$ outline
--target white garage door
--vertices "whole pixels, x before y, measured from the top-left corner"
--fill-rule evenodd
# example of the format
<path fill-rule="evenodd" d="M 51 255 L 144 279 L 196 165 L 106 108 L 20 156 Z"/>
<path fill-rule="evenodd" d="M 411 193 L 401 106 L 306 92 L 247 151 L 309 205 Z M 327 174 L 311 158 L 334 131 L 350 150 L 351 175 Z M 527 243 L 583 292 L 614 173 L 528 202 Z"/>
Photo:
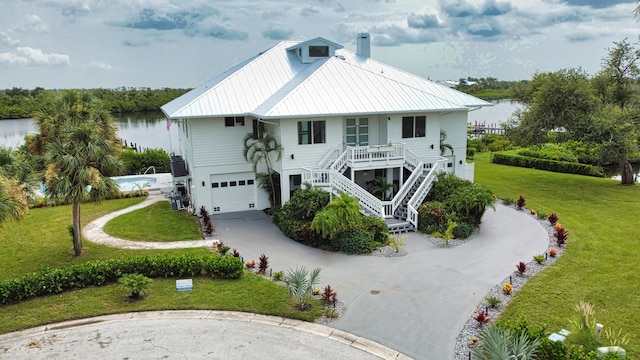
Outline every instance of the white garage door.
<path fill-rule="evenodd" d="M 215 175 L 211 175 L 211 183 L 212 205 L 214 213 L 223 213 L 250 210 L 255 208 L 256 198 L 256 187 L 254 173 L 231 173 L 233 174 Z"/>

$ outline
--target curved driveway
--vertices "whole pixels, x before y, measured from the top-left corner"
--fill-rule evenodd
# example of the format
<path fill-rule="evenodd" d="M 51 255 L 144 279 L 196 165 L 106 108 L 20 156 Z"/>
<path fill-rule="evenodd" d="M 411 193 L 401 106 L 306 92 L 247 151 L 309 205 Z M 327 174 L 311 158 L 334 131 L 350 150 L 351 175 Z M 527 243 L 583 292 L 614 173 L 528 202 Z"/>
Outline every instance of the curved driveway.
<path fill-rule="evenodd" d="M 337 290 L 339 299 L 346 304 L 347 310 L 341 318 L 331 323 L 332 326 L 381 343 L 416 359 L 453 359 L 456 338 L 478 304 L 492 287 L 514 271 L 514 266 L 520 261 L 529 262 L 533 255 L 544 253 L 550 243 L 548 233 L 537 220 L 526 212 L 498 205 L 496 211 L 488 210 L 484 216 L 480 232 L 473 240 L 454 248 L 439 248 L 417 233 L 410 233 L 406 239 L 408 256 L 393 258 L 362 256 L 351 256 L 323 251 L 300 244 L 287 238 L 260 212 L 250 212 L 215 215 L 214 220 L 219 238 L 233 248 L 237 248 L 246 260 L 257 259 L 264 252 L 268 257 L 274 271 L 303 266 L 308 268 L 321 267 L 321 286 L 329 284 Z"/>

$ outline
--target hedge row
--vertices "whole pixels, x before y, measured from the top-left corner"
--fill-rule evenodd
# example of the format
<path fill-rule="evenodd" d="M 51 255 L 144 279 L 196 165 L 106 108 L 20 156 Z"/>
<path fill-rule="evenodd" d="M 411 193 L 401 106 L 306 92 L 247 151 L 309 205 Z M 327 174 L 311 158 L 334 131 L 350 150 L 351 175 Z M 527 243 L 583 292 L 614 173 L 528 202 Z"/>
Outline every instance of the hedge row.
<path fill-rule="evenodd" d="M 243 264 L 240 258 L 229 256 L 222 257 L 218 255 L 200 256 L 187 254 L 179 256 L 140 256 L 89 262 L 55 269 L 45 269 L 25 275 L 20 278 L 8 279 L 0 282 L 0 305 L 18 302 L 45 295 L 55 294 L 74 289 L 80 289 L 90 286 L 97 286 L 115 282 L 124 274 L 137 273 L 151 278 L 190 277 L 196 277 L 205 274 L 215 278 L 228 279 L 236 279 L 241 276 L 243 269 Z"/>
<path fill-rule="evenodd" d="M 599 177 L 603 177 L 604 175 L 602 168 L 595 166 L 571 162 L 557 161 L 516 155 L 498 154 L 492 154 L 491 161 L 492 163 L 545 170 L 555 172 L 575 174 Z"/>

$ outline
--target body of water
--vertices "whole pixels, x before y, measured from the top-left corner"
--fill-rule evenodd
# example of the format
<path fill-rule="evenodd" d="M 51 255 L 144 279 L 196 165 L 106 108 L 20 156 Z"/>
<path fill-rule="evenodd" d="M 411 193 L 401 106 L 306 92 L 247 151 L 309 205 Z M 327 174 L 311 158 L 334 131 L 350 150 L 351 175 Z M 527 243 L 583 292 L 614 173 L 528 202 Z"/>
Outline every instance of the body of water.
<path fill-rule="evenodd" d="M 171 126 L 170 131 L 166 130 L 166 120 L 162 113 L 151 112 L 153 113 L 136 113 L 113 116 L 119 128 L 117 135 L 129 144 L 133 143 L 142 148 L 163 148 L 168 154 L 178 150 L 178 130 L 175 124 Z M 23 144 L 25 135 L 36 132 L 33 119 L 9 119 L 0 121 L 0 145 L 14 149 Z M 469 112 L 469 122 L 484 122 L 488 125 L 506 121 L 513 112 L 523 106 L 521 104 L 507 100 L 492 101 L 495 106 L 483 108 Z"/>
<path fill-rule="evenodd" d="M 157 113 L 137 113 L 114 116 L 114 119 L 119 129 L 116 135 L 129 144 L 134 143 L 139 147 L 144 149 L 149 148 L 160 148 L 165 150 L 168 154 L 178 150 L 178 132 L 177 127 L 174 123 L 168 132 L 166 128 L 166 120 L 162 113 Z M 14 149 L 23 144 L 25 135 L 36 132 L 34 119 L 10 119 L 6 120 L 0 120 L 0 145 Z"/>

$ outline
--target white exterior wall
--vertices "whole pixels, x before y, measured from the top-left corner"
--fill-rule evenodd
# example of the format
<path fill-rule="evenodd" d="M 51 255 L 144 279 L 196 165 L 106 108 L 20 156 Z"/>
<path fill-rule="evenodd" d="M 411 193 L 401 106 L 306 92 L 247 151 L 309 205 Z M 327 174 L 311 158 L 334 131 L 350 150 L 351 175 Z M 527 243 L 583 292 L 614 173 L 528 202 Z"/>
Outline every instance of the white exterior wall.
<path fill-rule="evenodd" d="M 440 115 L 437 113 L 428 113 L 426 116 L 426 137 L 410 138 L 402 138 L 402 116 L 414 116 L 417 114 L 405 115 L 392 115 L 390 120 L 388 120 L 388 137 L 390 142 L 397 143 L 402 143 L 406 145 L 406 148 L 415 154 L 420 157 L 432 157 L 439 156 L 439 127 Z M 430 145 L 434 144 L 434 149 L 431 149 Z"/>
<path fill-rule="evenodd" d="M 473 180 L 473 176 L 469 177 L 467 172 L 466 157 L 467 135 L 467 118 L 468 113 L 461 111 L 447 114 L 441 117 L 440 124 L 441 129 L 446 131 L 447 137 L 445 142 L 453 146 L 454 150 L 454 154 L 452 156 L 449 150 L 446 151 L 446 156 L 453 164 L 454 172 L 456 176 Z M 439 137 L 438 139 L 437 145 L 439 150 Z"/>

